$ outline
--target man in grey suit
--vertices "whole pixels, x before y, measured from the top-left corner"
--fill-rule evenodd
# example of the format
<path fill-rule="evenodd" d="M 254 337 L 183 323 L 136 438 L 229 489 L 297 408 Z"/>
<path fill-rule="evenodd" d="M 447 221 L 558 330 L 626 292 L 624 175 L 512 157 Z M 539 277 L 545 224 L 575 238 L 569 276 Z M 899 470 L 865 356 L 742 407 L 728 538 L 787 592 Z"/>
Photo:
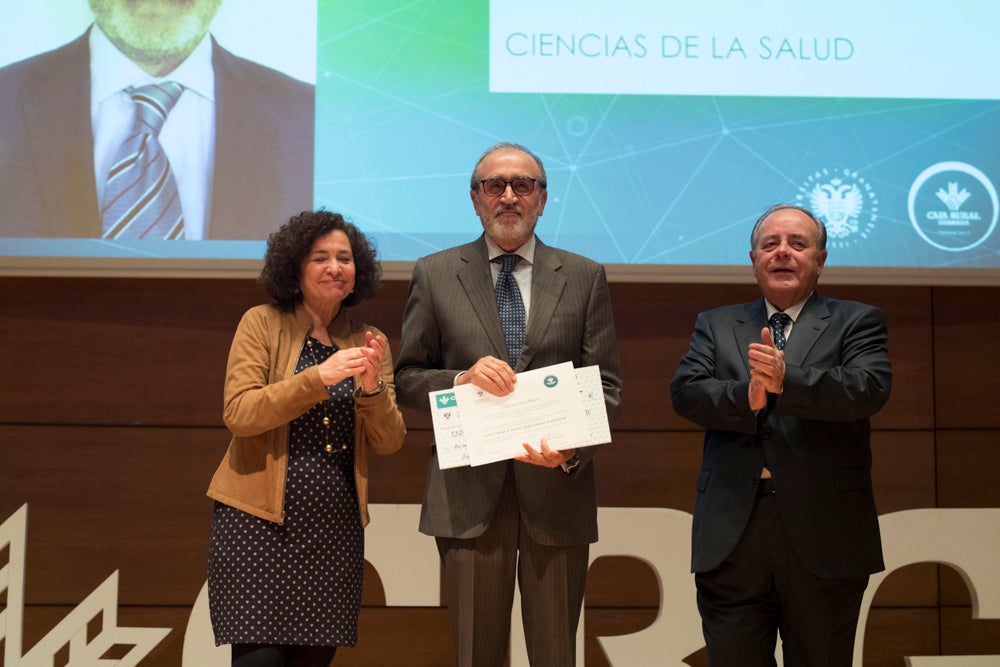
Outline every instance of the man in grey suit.
<path fill-rule="evenodd" d="M 541 160 L 521 145 L 501 142 L 486 151 L 475 166 L 471 180 L 471 200 L 485 232 L 476 241 L 419 259 L 413 270 L 396 371 L 397 399 L 406 407 L 429 411 L 428 392 L 469 383 L 500 397 L 513 391 L 517 372 L 569 361 L 577 367 L 599 364 L 609 418 L 619 410 L 621 385 L 619 357 L 604 267 L 586 258 L 545 245 L 533 232 L 547 201 L 546 176 Z M 593 446 L 573 451 L 552 451 L 544 441 L 524 444 L 525 453 L 513 461 L 441 470 L 432 445 L 419 529 L 436 537 L 446 579 L 448 606 L 459 665 L 477 667 L 502 665 L 507 654 L 515 576 L 520 587 L 524 628 L 530 664 L 548 667 L 575 665 L 575 637 L 584 594 L 590 543 L 597 541 Z M 513 253 L 520 256 L 513 274 L 524 308 L 527 329 L 520 352 L 509 352 L 494 290 L 501 270 L 494 258 Z"/>
<path fill-rule="evenodd" d="M 870 418 L 886 403 L 892 386 L 886 327 L 881 311 L 865 304 L 822 297 L 814 290 L 827 258 L 825 225 L 804 208 L 781 203 L 766 210 L 752 229 L 750 256 L 763 300 L 715 309 L 698 315 L 692 342 L 670 384 L 674 410 L 706 429 L 693 523 L 692 566 L 711 667 L 772 665 L 779 631 L 785 666 L 851 665 L 860 604 L 871 573 L 884 569 L 871 477 Z"/>

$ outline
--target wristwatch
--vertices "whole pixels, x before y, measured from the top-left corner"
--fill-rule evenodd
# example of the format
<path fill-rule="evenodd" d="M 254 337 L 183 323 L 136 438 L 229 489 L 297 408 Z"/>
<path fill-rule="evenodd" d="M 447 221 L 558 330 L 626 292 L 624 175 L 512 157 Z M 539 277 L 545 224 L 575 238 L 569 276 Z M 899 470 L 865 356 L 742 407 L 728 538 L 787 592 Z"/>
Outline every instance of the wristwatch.
<path fill-rule="evenodd" d="M 379 378 L 377 386 L 372 392 L 365 392 L 363 384 L 359 384 L 354 391 L 354 398 L 365 397 L 371 397 L 380 394 L 385 390 L 386 386 L 383 380 Z"/>
<path fill-rule="evenodd" d="M 565 474 L 570 475 L 580 466 L 581 462 L 580 458 L 575 454 L 571 458 L 566 461 L 561 463 L 560 466 Z"/>

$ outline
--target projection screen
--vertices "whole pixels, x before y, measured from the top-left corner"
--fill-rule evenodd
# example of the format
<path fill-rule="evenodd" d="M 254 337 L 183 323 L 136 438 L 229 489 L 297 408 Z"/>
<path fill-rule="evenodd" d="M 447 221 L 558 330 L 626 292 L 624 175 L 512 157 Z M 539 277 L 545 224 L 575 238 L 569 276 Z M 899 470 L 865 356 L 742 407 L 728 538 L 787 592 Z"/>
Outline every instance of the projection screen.
<path fill-rule="evenodd" d="M 790 202 L 812 208 L 828 225 L 830 255 L 824 280 L 844 282 L 996 284 L 1000 282 L 997 181 L 1000 174 L 1000 80 L 993 75 L 1000 48 L 990 31 L 1000 17 L 1000 4 L 983 0 L 912 0 L 750 3 L 713 0 L 698 3 L 440 0 L 342 2 L 331 0 L 224 0 L 210 27 L 217 49 L 279 72 L 309 94 L 315 124 L 299 132 L 291 117 L 307 105 L 279 105 L 259 120 L 240 119 L 245 153 L 228 146 L 231 108 L 216 64 L 215 92 L 203 95 L 214 114 L 214 134 L 177 124 L 172 141 L 208 144 L 205 174 L 184 177 L 202 184 L 190 236 L 180 241 L 102 238 L 98 199 L 107 171 L 98 155 L 103 135 L 94 110 L 102 76 L 92 53 L 89 73 L 55 58 L 69 44 L 95 47 L 88 0 L 0 1 L 4 22 L 0 42 L 0 268 L 5 275 L 79 275 L 256 276 L 268 234 L 301 208 L 322 207 L 342 213 L 375 240 L 388 277 L 406 278 L 415 258 L 474 238 L 481 229 L 467 194 L 471 169 L 483 149 L 500 140 L 525 144 L 544 160 L 548 176 L 548 204 L 536 231 L 544 241 L 607 263 L 612 280 L 748 280 L 749 229 L 757 215 L 771 203 Z M 71 106 L 61 94 L 34 94 L 58 78 L 77 82 L 84 100 Z M 73 149 L 82 169 L 69 175 L 71 154 L 45 137 L 83 127 Z M 55 174 L 80 201 L 29 192 Z M 312 155 L 291 150 L 307 139 Z M 46 70 L 25 63 L 43 57 Z M 75 215 L 78 226 L 59 226 Z M 243 182 L 234 174 L 253 171 Z"/>

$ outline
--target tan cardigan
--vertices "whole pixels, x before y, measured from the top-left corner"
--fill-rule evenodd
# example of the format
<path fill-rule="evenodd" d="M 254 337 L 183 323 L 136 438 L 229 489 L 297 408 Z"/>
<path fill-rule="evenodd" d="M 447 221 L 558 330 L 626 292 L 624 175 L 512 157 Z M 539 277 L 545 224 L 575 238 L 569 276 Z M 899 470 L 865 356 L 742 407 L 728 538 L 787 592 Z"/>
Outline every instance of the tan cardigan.
<path fill-rule="evenodd" d="M 271 304 L 252 308 L 244 314 L 233 340 L 228 361 L 224 393 L 224 422 L 233 435 L 228 449 L 211 482 L 207 494 L 212 498 L 267 520 L 282 524 L 288 453 L 288 424 L 329 395 L 315 366 L 295 375 L 296 364 L 311 323 L 308 313 L 300 306 L 292 313 L 283 313 Z M 387 389 L 374 397 L 355 397 L 355 478 L 362 526 L 370 522 L 367 506 L 368 472 L 367 457 L 369 448 L 379 454 L 389 454 L 401 448 L 406 430 L 395 399 L 391 354 L 387 352 L 380 372 Z M 365 331 L 380 333 L 376 328 L 350 320 L 342 309 L 327 331 L 337 348 L 357 347 L 365 344 Z M 361 379 L 355 376 L 355 386 Z"/>

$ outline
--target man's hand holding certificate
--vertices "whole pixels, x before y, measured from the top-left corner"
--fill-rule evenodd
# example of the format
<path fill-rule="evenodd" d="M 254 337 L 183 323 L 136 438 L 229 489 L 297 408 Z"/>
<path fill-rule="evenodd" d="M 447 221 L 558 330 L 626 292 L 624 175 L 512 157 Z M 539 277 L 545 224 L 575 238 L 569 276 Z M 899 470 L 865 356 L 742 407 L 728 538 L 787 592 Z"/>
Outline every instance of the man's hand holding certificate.
<path fill-rule="evenodd" d="M 524 454 L 524 442 L 539 450 L 543 438 L 552 450 L 565 450 L 610 442 L 610 433 L 598 366 L 575 369 L 570 362 L 519 373 L 513 391 L 503 396 L 496 396 L 472 384 L 467 384 L 429 393 L 439 462 L 441 469 L 467 465 L 478 465 L 512 458 Z"/>

